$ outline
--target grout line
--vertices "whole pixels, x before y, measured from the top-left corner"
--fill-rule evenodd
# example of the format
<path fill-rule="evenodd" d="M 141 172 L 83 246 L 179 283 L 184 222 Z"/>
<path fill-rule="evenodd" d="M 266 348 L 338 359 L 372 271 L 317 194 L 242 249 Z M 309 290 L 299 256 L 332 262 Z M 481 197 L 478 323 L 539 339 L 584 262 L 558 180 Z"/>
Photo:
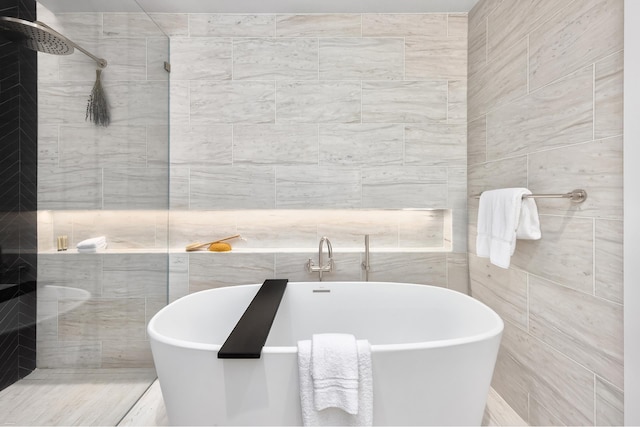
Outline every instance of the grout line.
<path fill-rule="evenodd" d="M 446 109 L 445 113 L 446 117 L 445 123 L 450 125 L 449 109 L 450 111 L 450 90 L 451 92 L 450 84 L 450 80 L 447 80 L 447 84 L 446 103 Z"/>
<path fill-rule="evenodd" d="M 235 155 L 234 151 L 235 143 L 234 145 L 235 139 L 235 125 L 233 122 L 231 125 L 231 165 L 233 168 L 235 159 L 234 156 Z"/>
<path fill-rule="evenodd" d="M 526 56 L 527 68 L 526 72 L 527 88 L 527 94 L 531 94 L 530 81 L 530 36 L 528 33 L 526 38 L 527 42 L 527 52 Z"/>
<path fill-rule="evenodd" d="M 402 55 L 403 61 L 403 81 L 406 81 L 406 37 L 402 37 L 403 43 L 403 51 Z"/>
<path fill-rule="evenodd" d="M 277 80 L 274 80 L 274 122 L 274 126 L 277 125 L 278 122 L 277 117 Z"/>
<path fill-rule="evenodd" d="M 485 62 L 484 67 L 481 67 L 481 69 L 489 66 L 489 23 L 488 14 L 485 20 Z M 477 73 L 481 70 L 476 70 Z"/>
<path fill-rule="evenodd" d="M 596 63 L 594 63 L 593 66 L 593 76 L 592 99 L 592 139 L 596 141 L 596 84 Z"/>
<path fill-rule="evenodd" d="M 588 66 L 584 66 L 577 69 L 559 77 L 547 83 L 542 86 L 536 88 L 532 91 L 526 94 L 519 96 L 518 97 L 496 105 L 491 108 L 484 111 L 476 116 L 472 116 L 468 117 L 468 121 L 474 121 L 482 117 L 482 115 L 487 115 L 502 109 L 512 104 L 514 104 L 526 98 L 532 94 L 542 90 L 560 82 L 564 80 L 569 80 L 573 75 L 584 71 Z"/>
<path fill-rule="evenodd" d="M 187 167 L 189 168 L 186 168 L 187 174 L 187 210 L 191 210 L 191 167 Z"/>
<path fill-rule="evenodd" d="M 105 210 L 104 209 L 104 173 L 105 167 L 101 168 L 101 209 Z"/>
<path fill-rule="evenodd" d="M 360 124 L 361 124 L 365 123 L 363 121 L 363 80 L 360 80 Z"/>
<path fill-rule="evenodd" d="M 530 155 L 528 154 L 526 154 L 525 159 L 525 174 L 526 184 L 526 188 L 529 188 L 529 179 L 530 175 L 529 173 Z"/>
<path fill-rule="evenodd" d="M 517 270 L 525 272 L 529 275 L 540 279 L 558 286 L 564 289 L 576 292 L 593 298 L 611 304 L 622 307 L 623 304 L 619 302 L 615 302 L 601 297 L 595 296 L 590 293 L 557 281 L 557 280 L 531 272 L 532 271 L 524 270 L 523 268 L 514 266 Z"/>
<path fill-rule="evenodd" d="M 485 119 L 484 134 L 485 132 L 484 143 L 485 147 L 484 154 L 484 163 L 488 162 L 488 129 L 489 119 L 488 114 L 483 115 Z"/>
<path fill-rule="evenodd" d="M 188 111 L 188 125 L 191 126 L 191 86 L 192 80 L 187 80 L 187 95 L 188 103 L 187 101 Z"/>
<path fill-rule="evenodd" d="M 317 166 L 320 166 L 320 159 L 321 155 L 320 150 L 321 152 L 320 141 L 320 123 L 316 123 L 316 142 L 317 162 Z"/>
<path fill-rule="evenodd" d="M 278 38 L 278 16 L 279 14 L 277 13 L 272 15 L 274 16 L 274 38 Z"/>
<path fill-rule="evenodd" d="M 597 375 L 595 372 L 593 375 L 593 396 L 594 400 L 593 415 L 593 420 L 594 426 L 598 426 L 597 419 Z"/>
<path fill-rule="evenodd" d="M 406 124 L 402 126 L 403 139 L 402 148 L 402 166 L 406 166 Z"/>
<path fill-rule="evenodd" d="M 525 271 L 526 277 L 526 319 L 527 333 L 530 333 L 530 314 L 531 316 L 530 309 L 530 275 L 528 271 Z"/>
<path fill-rule="evenodd" d="M 596 256 L 596 246 L 597 242 L 596 237 L 596 219 L 594 216 L 592 227 L 593 227 L 592 232 L 592 243 L 593 241 L 592 250 L 592 288 L 593 296 L 596 296 L 596 261 L 597 263 Z"/>
<path fill-rule="evenodd" d="M 446 16 L 446 36 L 447 38 L 450 37 L 450 33 L 449 29 L 450 23 L 449 21 L 450 17 L 448 13 L 444 16 Z"/>
<path fill-rule="evenodd" d="M 115 426 L 119 426 L 131 412 L 136 406 L 147 394 L 156 381 L 158 381 L 157 376 L 149 385 L 140 395 L 132 405 L 130 405 L 129 410 L 119 419 L 115 425 Z"/>
<path fill-rule="evenodd" d="M 543 149 L 536 151 L 519 154 L 511 155 L 504 157 L 484 161 L 480 163 L 476 163 L 471 166 L 474 166 L 499 162 L 506 160 L 510 160 L 519 158 L 525 156 L 533 155 L 551 151 L 560 150 L 577 146 L 589 144 L 595 142 L 592 140 L 583 141 L 560 146 L 556 147 L 551 147 Z M 608 136 L 608 137 L 596 140 L 597 141 L 604 141 L 621 137 L 623 135 L 616 135 L 612 136 Z"/>
<path fill-rule="evenodd" d="M 449 253 L 445 253 L 445 284 L 447 289 L 451 289 L 449 281 L 449 272 L 450 262 Z"/>

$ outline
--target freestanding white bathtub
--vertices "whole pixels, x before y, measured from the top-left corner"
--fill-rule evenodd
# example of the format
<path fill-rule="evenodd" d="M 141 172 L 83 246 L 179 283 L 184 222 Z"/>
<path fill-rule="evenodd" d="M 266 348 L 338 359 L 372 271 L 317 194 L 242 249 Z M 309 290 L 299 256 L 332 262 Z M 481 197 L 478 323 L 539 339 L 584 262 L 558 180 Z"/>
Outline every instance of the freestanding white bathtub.
<path fill-rule="evenodd" d="M 432 286 L 377 282 L 289 282 L 260 359 L 217 359 L 217 352 L 261 285 L 246 285 L 208 290 L 186 296 L 165 307 L 152 318 L 148 327 L 153 355 L 169 420 L 172 425 L 302 425 L 298 386 L 297 341 L 310 339 L 313 333 L 351 333 L 358 339 L 368 339 L 371 344 L 374 392 L 374 425 L 480 425 L 504 324 L 497 314 L 479 301 L 458 292 Z"/>

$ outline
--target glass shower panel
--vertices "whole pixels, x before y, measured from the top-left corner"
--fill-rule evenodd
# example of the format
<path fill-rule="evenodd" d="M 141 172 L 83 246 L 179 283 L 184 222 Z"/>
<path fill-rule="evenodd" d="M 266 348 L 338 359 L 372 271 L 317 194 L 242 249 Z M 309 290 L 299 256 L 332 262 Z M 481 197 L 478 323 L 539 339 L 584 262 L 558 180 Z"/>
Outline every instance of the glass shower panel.
<path fill-rule="evenodd" d="M 66 381 L 61 372 L 83 373 L 108 385 L 110 376 L 131 386 L 125 391 L 132 405 L 155 377 L 146 329 L 147 321 L 167 303 L 168 269 L 167 233 L 169 165 L 169 75 L 164 66 L 169 54 L 169 39 L 134 0 L 118 2 L 66 2 L 44 1 L 38 4 L 38 19 L 108 63 L 101 73 L 101 82 L 110 110 L 110 125 L 104 128 L 86 120 L 88 99 L 96 80 L 97 63 L 79 51 L 67 56 L 55 56 L 38 53 L 38 247 L 37 328 L 37 372 L 47 372 L 62 383 Z M 78 248 L 79 243 L 103 236 L 107 246 Z"/>

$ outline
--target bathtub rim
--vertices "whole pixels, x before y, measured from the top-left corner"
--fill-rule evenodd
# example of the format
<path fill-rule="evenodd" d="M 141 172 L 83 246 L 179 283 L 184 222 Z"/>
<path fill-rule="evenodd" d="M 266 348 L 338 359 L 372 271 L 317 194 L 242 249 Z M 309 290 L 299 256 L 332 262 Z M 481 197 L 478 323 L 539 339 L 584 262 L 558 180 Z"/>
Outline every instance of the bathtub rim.
<path fill-rule="evenodd" d="M 504 329 L 504 321 L 491 307 L 472 297 L 461 292 L 438 286 L 430 285 L 394 282 L 335 281 L 337 282 L 289 282 L 289 285 L 304 284 L 315 284 L 319 286 L 324 286 L 345 283 L 395 285 L 400 286 L 437 288 L 440 292 L 455 293 L 457 297 L 469 299 L 474 304 L 478 304 L 492 316 L 496 322 L 495 326 L 481 333 L 458 338 L 411 343 L 395 344 L 371 344 L 371 353 L 380 353 L 432 349 L 456 346 L 489 340 L 500 336 Z M 183 299 L 194 298 L 199 294 L 205 292 L 212 292 L 220 289 L 233 288 L 258 287 L 262 284 L 245 284 L 218 288 L 214 288 L 196 292 L 182 297 L 165 306 L 152 317 L 147 327 L 147 332 L 151 341 L 156 341 L 170 346 L 188 349 L 218 352 L 223 344 L 207 344 L 173 338 L 159 333 L 155 329 L 155 324 L 158 318 L 174 303 Z M 292 346 L 263 346 L 262 354 L 297 354 L 297 345 Z"/>

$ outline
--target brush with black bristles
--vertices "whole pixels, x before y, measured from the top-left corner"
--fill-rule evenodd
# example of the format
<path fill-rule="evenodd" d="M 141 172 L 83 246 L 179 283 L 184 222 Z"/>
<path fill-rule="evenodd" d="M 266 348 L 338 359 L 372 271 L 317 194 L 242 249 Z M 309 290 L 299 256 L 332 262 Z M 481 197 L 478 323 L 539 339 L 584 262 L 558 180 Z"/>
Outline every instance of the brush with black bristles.
<path fill-rule="evenodd" d="M 98 126 L 108 127 L 110 123 L 110 114 L 108 102 L 101 83 L 101 69 L 96 69 L 96 80 L 88 100 L 86 112 L 85 120 L 89 120 Z"/>

